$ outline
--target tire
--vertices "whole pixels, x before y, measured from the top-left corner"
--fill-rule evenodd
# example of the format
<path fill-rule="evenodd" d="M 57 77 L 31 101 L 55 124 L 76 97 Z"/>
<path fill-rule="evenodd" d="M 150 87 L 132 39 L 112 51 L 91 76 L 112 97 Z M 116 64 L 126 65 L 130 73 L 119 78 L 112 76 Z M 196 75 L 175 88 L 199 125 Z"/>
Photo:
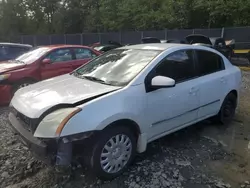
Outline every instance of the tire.
<path fill-rule="evenodd" d="M 34 81 L 28 80 L 24 80 L 14 85 L 13 90 L 13 94 L 18 90 L 21 88 L 25 87 L 34 83 Z"/>
<path fill-rule="evenodd" d="M 226 125 L 230 124 L 232 121 L 235 114 L 235 112 L 237 105 L 237 98 L 234 93 L 229 93 L 226 97 L 223 102 L 220 110 L 217 116 L 215 116 L 215 120 L 220 123 Z"/>
<path fill-rule="evenodd" d="M 130 129 L 126 127 L 117 125 L 116 127 L 112 127 L 104 130 L 98 135 L 98 137 L 91 148 L 88 152 L 87 156 L 84 156 L 85 161 L 84 162 L 85 164 L 93 174 L 101 179 L 106 180 L 111 180 L 122 174 L 131 163 L 135 156 L 136 150 L 136 137 L 134 133 Z M 110 147 L 112 142 L 111 143 L 111 139 L 113 139 L 113 147 Z M 115 140 L 119 137 L 118 141 L 119 145 L 116 145 L 117 141 Z M 114 161 L 116 165 L 112 165 Z M 113 150 L 112 151 L 107 150 Z M 103 157 L 100 156 L 103 155 Z"/>

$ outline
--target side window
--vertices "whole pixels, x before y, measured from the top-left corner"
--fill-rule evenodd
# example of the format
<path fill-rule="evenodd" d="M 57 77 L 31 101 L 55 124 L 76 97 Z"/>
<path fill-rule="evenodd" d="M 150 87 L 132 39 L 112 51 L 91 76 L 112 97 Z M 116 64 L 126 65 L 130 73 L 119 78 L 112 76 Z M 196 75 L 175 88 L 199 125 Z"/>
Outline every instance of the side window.
<path fill-rule="evenodd" d="M 159 75 L 169 77 L 173 79 L 177 82 L 179 82 L 187 80 L 192 78 L 195 77 L 195 71 L 193 57 L 193 51 L 191 50 L 180 50 L 182 51 L 177 51 L 172 53 L 163 59 L 160 63 L 156 68 L 155 70 L 156 75 Z"/>
<path fill-rule="evenodd" d="M 48 55 L 44 58 L 46 59 L 50 59 L 52 63 L 56 63 L 68 61 L 72 60 L 72 55 L 70 49 L 58 49 L 54 51 L 53 51 Z"/>
<path fill-rule="evenodd" d="M 209 74 L 220 71 L 224 69 L 224 63 L 222 58 L 218 55 L 212 52 L 201 50 L 196 50 L 197 57 L 199 69 L 199 76 L 201 76 Z"/>
<path fill-rule="evenodd" d="M 75 48 L 74 50 L 76 58 L 77 59 L 85 59 L 92 58 L 96 56 L 91 50 L 84 48 Z"/>

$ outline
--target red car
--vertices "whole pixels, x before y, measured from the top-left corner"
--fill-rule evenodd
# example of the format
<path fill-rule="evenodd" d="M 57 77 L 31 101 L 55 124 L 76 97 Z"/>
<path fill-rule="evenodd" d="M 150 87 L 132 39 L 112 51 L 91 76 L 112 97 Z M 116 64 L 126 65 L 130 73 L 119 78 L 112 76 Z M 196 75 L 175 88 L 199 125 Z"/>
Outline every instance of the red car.
<path fill-rule="evenodd" d="M 20 88 L 26 86 L 35 82 L 68 73 L 86 63 L 93 58 L 101 54 L 101 53 L 91 48 L 86 46 L 70 45 L 54 45 L 52 46 L 45 46 L 34 48 L 33 50 L 26 53 L 13 60 L 8 61 L 4 62 L 0 62 L 0 105 L 5 105 L 9 103 L 11 99 L 14 92 Z"/>

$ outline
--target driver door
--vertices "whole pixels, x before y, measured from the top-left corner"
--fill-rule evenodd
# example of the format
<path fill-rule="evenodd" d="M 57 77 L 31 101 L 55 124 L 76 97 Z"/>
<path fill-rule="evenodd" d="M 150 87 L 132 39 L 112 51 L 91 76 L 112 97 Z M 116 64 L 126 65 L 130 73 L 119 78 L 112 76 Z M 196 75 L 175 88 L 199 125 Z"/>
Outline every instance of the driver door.
<path fill-rule="evenodd" d="M 154 139 L 167 132 L 177 130 L 177 129 L 197 120 L 198 113 L 200 92 L 199 91 L 199 84 L 197 81 L 193 57 L 193 50 L 180 50 L 172 53 L 163 59 L 154 69 L 148 76 L 146 79 L 151 83 L 152 78 L 159 75 L 169 77 L 176 81 L 176 86 L 168 88 L 163 88 L 155 90 L 147 91 L 146 97 L 147 99 L 147 108 L 146 117 L 148 117 L 148 122 L 150 122 L 150 129 L 148 135 L 149 139 Z"/>
<path fill-rule="evenodd" d="M 62 49 L 57 49 L 49 53 L 44 59 L 50 59 L 51 63 L 47 64 L 42 64 L 41 62 L 41 70 L 40 68 L 41 78 L 42 80 L 65 74 L 70 72 L 72 71 L 72 67 L 71 63 L 73 59 L 72 52 L 70 48 L 64 48 Z"/>

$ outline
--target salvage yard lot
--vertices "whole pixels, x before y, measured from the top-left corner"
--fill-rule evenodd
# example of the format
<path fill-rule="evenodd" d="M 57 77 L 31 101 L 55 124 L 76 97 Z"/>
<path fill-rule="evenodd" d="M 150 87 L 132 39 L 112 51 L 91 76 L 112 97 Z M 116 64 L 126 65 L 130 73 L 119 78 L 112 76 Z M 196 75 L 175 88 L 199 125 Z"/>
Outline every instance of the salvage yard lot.
<path fill-rule="evenodd" d="M 126 187 L 146 187 L 156 187 L 186 188 L 231 187 L 235 188 L 243 186 L 249 187 L 250 164 L 248 164 L 250 157 L 250 125 L 249 109 L 250 99 L 250 72 L 243 72 L 243 79 L 240 102 L 235 119 L 232 124 L 228 126 L 216 125 L 209 122 L 203 122 L 178 132 L 165 137 L 150 144 L 146 152 L 137 156 L 136 159 L 127 172 L 118 178 L 110 182 L 102 182 L 89 175 L 86 170 L 79 167 L 72 170 L 71 175 L 57 172 L 53 169 L 34 159 L 28 149 L 23 146 L 11 131 L 7 120 L 8 108 L 0 108 L 0 187 L 16 188 L 29 187 L 42 187 L 47 188 L 51 187 L 56 188 L 63 187 L 67 188 L 72 187 L 76 188 L 89 187 L 119 188 Z"/>

